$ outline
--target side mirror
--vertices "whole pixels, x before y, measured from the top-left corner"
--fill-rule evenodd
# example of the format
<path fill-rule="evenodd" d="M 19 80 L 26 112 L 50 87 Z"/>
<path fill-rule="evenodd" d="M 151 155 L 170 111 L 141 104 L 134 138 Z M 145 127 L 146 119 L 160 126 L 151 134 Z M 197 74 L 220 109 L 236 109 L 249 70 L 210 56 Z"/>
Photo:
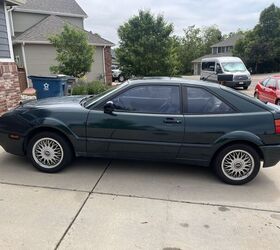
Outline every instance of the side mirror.
<path fill-rule="evenodd" d="M 114 109 L 115 109 L 114 104 L 112 101 L 108 101 L 104 106 L 104 113 L 111 114 L 113 113 Z"/>

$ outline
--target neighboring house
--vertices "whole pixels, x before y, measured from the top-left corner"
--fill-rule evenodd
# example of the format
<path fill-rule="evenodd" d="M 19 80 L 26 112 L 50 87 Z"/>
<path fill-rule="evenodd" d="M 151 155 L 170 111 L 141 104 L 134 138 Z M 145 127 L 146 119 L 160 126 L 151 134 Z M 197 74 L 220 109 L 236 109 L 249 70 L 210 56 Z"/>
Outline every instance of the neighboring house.
<path fill-rule="evenodd" d="M 111 66 L 112 62 L 111 53 L 111 48 L 115 44 L 102 38 L 98 35 L 84 30 L 84 21 L 87 16 L 80 6 L 73 0 L 26 0 L 25 4 L 16 7 L 11 10 L 10 19 L 13 27 L 12 31 L 13 35 L 13 43 L 15 59 L 19 67 L 24 68 L 27 75 L 50 75 L 50 66 L 57 64 L 56 59 L 56 51 L 53 45 L 49 42 L 48 38 L 52 35 L 61 33 L 66 24 L 81 30 L 87 33 L 90 44 L 96 47 L 95 51 L 94 60 L 91 71 L 87 76 L 87 80 L 94 80 L 103 79 L 107 83 L 111 83 L 112 79 Z"/>
<path fill-rule="evenodd" d="M 224 40 L 211 46 L 212 52 L 212 53 L 201 57 L 196 59 L 192 61 L 193 67 L 193 74 L 196 75 L 200 75 L 201 69 L 201 63 L 202 59 L 212 57 L 218 57 L 231 56 L 233 55 L 232 52 L 236 43 L 242 36 L 241 34 L 236 34 L 227 39 Z"/>
<path fill-rule="evenodd" d="M 3 113 L 19 104 L 20 100 L 20 92 L 18 74 L 17 66 L 14 61 L 14 55 L 13 51 L 11 35 L 10 30 L 10 24 L 8 16 L 8 8 L 24 3 L 24 0 L 0 0 L 0 115 Z"/>

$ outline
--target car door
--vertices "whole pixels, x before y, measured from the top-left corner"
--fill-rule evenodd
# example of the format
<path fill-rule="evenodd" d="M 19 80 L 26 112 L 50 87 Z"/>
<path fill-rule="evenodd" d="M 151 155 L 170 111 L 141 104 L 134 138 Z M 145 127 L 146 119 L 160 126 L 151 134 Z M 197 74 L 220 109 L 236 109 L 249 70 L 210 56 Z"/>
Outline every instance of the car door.
<path fill-rule="evenodd" d="M 228 128 L 230 128 L 229 123 L 236 121 L 240 117 L 231 115 L 235 112 L 231 106 L 206 89 L 198 86 L 199 87 L 183 87 L 184 110 L 185 130 L 185 135 L 183 143 L 178 155 L 179 159 L 191 163 L 189 164 L 198 163 L 201 165 L 208 165 L 208 162 L 214 150 L 212 146 L 217 139 L 221 137 Z"/>
<path fill-rule="evenodd" d="M 261 101 L 266 102 L 267 100 L 266 89 L 266 85 L 270 79 L 271 78 L 268 78 L 258 84 L 257 86 L 258 90 L 258 97 Z"/>
<path fill-rule="evenodd" d="M 276 79 L 272 78 L 267 82 L 267 83 L 265 87 L 265 97 L 267 102 L 273 103 L 275 104 L 277 98 L 276 93 Z"/>
<path fill-rule="evenodd" d="M 93 155 L 98 154 L 104 154 L 101 152 L 106 150 L 105 154 L 112 157 L 122 158 L 161 159 L 174 159 L 176 156 L 183 140 L 184 134 L 184 121 L 181 108 L 181 97 L 179 85 L 137 85 L 129 87 L 120 93 L 111 98 L 106 100 L 112 102 L 114 106 L 114 110 L 111 114 L 105 113 L 101 108 L 90 112 L 87 125 L 88 137 L 88 152 Z"/>

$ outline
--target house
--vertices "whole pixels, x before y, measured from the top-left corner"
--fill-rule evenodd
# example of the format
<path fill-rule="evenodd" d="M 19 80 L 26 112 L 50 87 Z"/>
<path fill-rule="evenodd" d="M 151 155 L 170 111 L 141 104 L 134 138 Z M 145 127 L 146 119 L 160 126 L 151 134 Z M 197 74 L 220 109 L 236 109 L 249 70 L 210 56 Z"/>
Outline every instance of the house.
<path fill-rule="evenodd" d="M 193 67 L 193 74 L 196 75 L 200 75 L 201 69 L 201 63 L 202 59 L 206 58 L 217 57 L 231 56 L 233 55 L 232 52 L 237 41 L 242 38 L 242 34 L 236 34 L 234 35 L 233 35 L 227 39 L 224 40 L 211 46 L 212 52 L 212 53 L 201 57 L 196 59 L 192 61 Z"/>
<path fill-rule="evenodd" d="M 111 83 L 112 79 L 111 66 L 112 62 L 111 55 L 111 48 L 115 44 L 97 35 L 84 29 L 84 21 L 87 15 L 75 0 L 26 0 L 25 4 L 14 7 L 10 10 L 10 18 L 12 25 L 13 44 L 15 60 L 17 64 L 20 68 L 24 68 L 26 75 L 50 75 L 50 66 L 57 64 L 56 59 L 56 51 L 53 45 L 49 42 L 48 38 L 52 35 L 61 33 L 66 24 L 86 32 L 90 44 L 95 47 L 94 63 L 91 70 L 86 76 L 89 81 L 94 80 L 99 80 L 103 79 L 106 83 Z"/>
<path fill-rule="evenodd" d="M 10 27 L 9 13 L 8 8 L 12 8 L 19 5 L 25 2 L 22 0 L 1 0 L 0 3 L 0 115 L 19 104 L 20 98 L 20 92 L 18 74 L 17 65 L 15 64 L 14 57 Z"/>

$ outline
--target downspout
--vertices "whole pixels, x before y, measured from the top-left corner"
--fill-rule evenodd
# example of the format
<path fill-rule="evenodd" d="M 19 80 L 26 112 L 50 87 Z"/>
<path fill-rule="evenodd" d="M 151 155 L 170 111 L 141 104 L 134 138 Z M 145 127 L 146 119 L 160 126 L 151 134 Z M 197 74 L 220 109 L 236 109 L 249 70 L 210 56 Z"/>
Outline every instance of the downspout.
<path fill-rule="evenodd" d="M 11 7 L 11 8 L 7 10 L 10 18 L 10 24 L 11 32 L 12 36 L 15 36 L 14 29 L 14 25 L 13 21 L 12 12 L 15 8 L 15 6 Z"/>
<path fill-rule="evenodd" d="M 23 42 L 21 47 L 22 49 L 23 61 L 26 75 L 27 85 L 29 87 L 31 87 L 29 83 L 28 74 L 27 64 L 26 60 L 25 47 L 25 42 Z"/>
<path fill-rule="evenodd" d="M 103 49 L 103 62 L 104 70 L 103 68 L 104 72 L 104 79 L 106 85 L 107 83 L 106 68 L 105 54 L 105 50 L 106 46 L 104 46 Z"/>

